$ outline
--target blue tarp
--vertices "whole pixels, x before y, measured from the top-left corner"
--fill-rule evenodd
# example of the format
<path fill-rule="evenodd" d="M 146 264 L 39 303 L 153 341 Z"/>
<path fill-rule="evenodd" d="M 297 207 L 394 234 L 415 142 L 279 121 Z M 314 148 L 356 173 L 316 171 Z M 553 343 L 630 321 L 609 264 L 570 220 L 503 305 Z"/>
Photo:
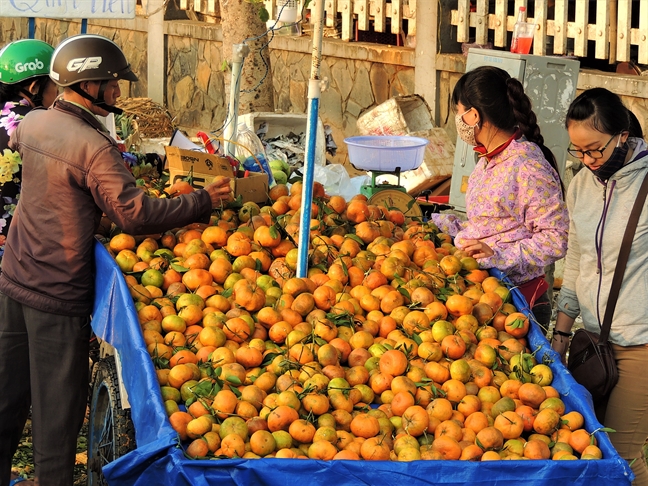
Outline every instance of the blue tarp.
<path fill-rule="evenodd" d="M 348 486 L 360 484 L 366 485 L 405 484 L 416 486 L 437 484 L 452 485 L 505 485 L 518 486 L 522 482 L 528 486 L 544 485 L 551 481 L 557 484 L 600 484 L 629 485 L 634 477 L 628 465 L 614 450 L 606 433 L 598 432 L 596 436 L 605 458 L 601 460 L 551 461 L 547 460 L 478 462 L 456 461 L 373 462 L 361 461 L 330 461 L 287 459 L 227 460 L 192 460 L 185 457 L 165 412 L 153 364 L 145 348 L 133 302 L 121 272 L 104 247 L 98 241 L 95 246 L 96 270 L 96 297 L 92 325 L 96 334 L 118 350 L 122 365 L 122 378 L 127 391 L 136 432 L 137 448 L 104 467 L 103 472 L 110 485 L 166 486 L 233 485 L 278 485 L 295 484 Z M 531 349 L 542 347 L 536 356 L 539 363 L 548 354 L 554 374 L 553 386 L 559 391 L 568 411 L 577 410 L 585 416 L 585 426 L 590 432 L 600 427 L 593 412 L 589 393 L 574 381 L 535 325 L 528 336 Z M 517 309 L 524 309 L 527 303 L 515 289 L 512 296 Z M 502 274 L 494 271 L 496 277 L 503 278 Z"/>

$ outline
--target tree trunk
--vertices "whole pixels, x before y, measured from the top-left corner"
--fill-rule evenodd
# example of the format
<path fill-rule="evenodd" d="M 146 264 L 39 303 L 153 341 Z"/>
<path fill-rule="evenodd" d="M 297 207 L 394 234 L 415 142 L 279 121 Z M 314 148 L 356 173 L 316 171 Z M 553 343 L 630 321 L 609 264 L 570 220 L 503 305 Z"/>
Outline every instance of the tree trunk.
<path fill-rule="evenodd" d="M 232 55 L 232 45 L 245 42 L 250 48 L 250 52 L 244 61 L 240 87 L 240 94 L 239 115 L 251 112 L 274 112 L 273 86 L 269 52 L 267 45 L 261 52 L 261 48 L 267 44 L 266 26 L 259 16 L 259 7 L 264 4 L 253 3 L 248 0 L 219 0 L 223 38 L 223 56 L 231 65 Z M 225 97 L 229 100 L 231 72 L 225 74 Z"/>

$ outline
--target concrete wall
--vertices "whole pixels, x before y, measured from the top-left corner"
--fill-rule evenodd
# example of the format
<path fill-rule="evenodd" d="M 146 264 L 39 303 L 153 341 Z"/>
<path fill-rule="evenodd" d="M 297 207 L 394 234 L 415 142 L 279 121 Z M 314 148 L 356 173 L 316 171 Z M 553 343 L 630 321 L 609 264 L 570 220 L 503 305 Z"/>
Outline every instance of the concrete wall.
<path fill-rule="evenodd" d="M 429 63 L 430 59 L 415 58 L 414 49 L 371 44 L 351 43 L 325 38 L 321 73 L 329 82 L 329 89 L 322 94 L 319 117 L 332 128 L 334 138 L 339 148 L 335 162 L 345 162 L 346 154 L 343 138 L 356 134 L 356 120 L 365 111 L 394 96 L 414 93 L 414 73 L 416 63 Z M 165 42 L 164 52 L 152 53 L 166 57 L 166 104 L 176 123 L 191 134 L 198 130 L 215 130 L 222 126 L 226 113 L 228 94 L 224 92 L 224 78 L 228 73 L 222 71 L 222 37 L 219 25 L 198 22 L 174 20 L 164 22 Z M 311 46 L 309 37 L 275 36 L 270 47 L 276 110 L 305 114 L 307 108 L 307 83 L 310 76 Z M 95 20 L 89 22 L 88 31 L 112 38 L 125 52 L 141 81 L 124 87 L 122 96 L 147 97 L 147 20 L 141 16 L 131 20 Z M 626 103 L 637 115 L 645 130 L 648 126 L 648 78 L 582 71 L 579 80 L 579 90 L 594 86 L 605 86 L 622 95 Z M 456 81 L 465 70 L 465 59 L 459 54 L 439 54 L 436 58 L 438 78 L 437 126 L 445 127 L 452 139 L 456 138 L 450 103 L 450 95 Z M 60 40 L 80 32 L 80 22 L 36 20 L 36 37 L 56 45 Z M 0 45 L 28 35 L 27 19 L 0 19 Z"/>

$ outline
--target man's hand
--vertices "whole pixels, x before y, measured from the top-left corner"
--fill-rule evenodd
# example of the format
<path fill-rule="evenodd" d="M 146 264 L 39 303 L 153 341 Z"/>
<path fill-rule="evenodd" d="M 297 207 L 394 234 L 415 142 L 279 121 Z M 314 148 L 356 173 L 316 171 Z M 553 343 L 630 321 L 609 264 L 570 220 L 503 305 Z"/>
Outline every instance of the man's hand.
<path fill-rule="evenodd" d="M 212 183 L 205 187 L 211 198 L 212 208 L 220 207 L 222 204 L 232 199 L 230 184 L 230 177 L 217 176 Z"/>
<path fill-rule="evenodd" d="M 462 242 L 463 246 L 459 248 L 469 253 L 467 254 L 475 259 L 486 258 L 494 255 L 494 251 L 485 243 L 479 240 L 466 240 Z"/>

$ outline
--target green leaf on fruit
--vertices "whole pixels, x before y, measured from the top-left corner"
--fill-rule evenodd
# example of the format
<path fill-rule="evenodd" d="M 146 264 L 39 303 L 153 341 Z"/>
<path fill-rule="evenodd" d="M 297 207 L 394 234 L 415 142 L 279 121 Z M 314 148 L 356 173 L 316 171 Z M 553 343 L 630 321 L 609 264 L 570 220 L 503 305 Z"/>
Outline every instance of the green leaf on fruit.
<path fill-rule="evenodd" d="M 230 375 L 226 376 L 224 379 L 230 383 L 237 385 L 237 386 L 242 384 L 241 380 L 236 376 Z"/>
<path fill-rule="evenodd" d="M 190 270 L 189 269 L 181 265 L 172 262 L 171 264 L 170 262 L 170 267 L 179 273 L 185 273 Z"/>
<path fill-rule="evenodd" d="M 345 235 L 345 238 L 349 238 L 355 241 L 361 245 L 364 246 L 365 244 L 363 240 L 361 238 L 354 234 L 353 234 L 350 233 Z"/>

